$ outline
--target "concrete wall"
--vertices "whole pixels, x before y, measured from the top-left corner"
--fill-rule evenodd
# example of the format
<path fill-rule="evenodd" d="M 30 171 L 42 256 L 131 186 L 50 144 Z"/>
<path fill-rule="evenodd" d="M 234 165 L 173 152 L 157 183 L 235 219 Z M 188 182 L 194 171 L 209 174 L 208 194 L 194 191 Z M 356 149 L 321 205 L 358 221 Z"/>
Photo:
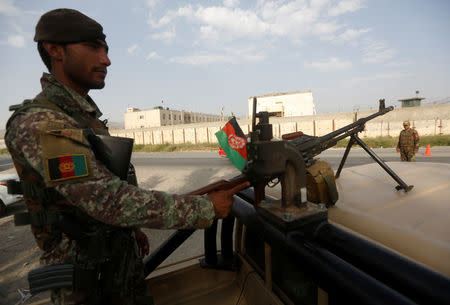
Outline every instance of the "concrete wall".
<path fill-rule="evenodd" d="M 450 134 L 450 105 L 438 105 L 436 106 L 427 106 L 396 109 L 367 123 L 365 129 L 359 136 L 364 137 L 390 136 L 397 137 L 402 129 L 402 121 L 410 120 L 412 126 L 418 131 L 419 135 L 431 135 Z M 111 135 L 134 138 L 136 144 L 157 144 L 168 143 L 172 144 L 189 143 L 218 143 L 214 134 L 227 122 L 218 122 L 187 124 L 175 126 L 169 126 L 154 128 L 124 130 L 126 129 L 110 129 Z M 283 118 L 271 118 L 270 122 L 273 126 L 273 135 L 279 137 L 287 132 L 302 131 L 306 134 L 320 136 L 338 129 L 351 123 L 360 118 L 368 116 L 376 111 L 363 111 L 357 112 L 328 114 Z M 245 134 L 251 130 L 251 120 L 239 120 L 238 122 Z"/>

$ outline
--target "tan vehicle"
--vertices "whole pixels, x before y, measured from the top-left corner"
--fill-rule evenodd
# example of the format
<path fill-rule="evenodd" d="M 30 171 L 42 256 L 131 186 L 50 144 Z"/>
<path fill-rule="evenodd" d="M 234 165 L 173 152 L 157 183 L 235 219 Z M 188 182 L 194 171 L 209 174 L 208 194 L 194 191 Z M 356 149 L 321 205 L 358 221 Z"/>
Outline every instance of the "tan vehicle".
<path fill-rule="evenodd" d="M 323 221 L 320 227 L 314 227 L 314 232 L 302 232 L 313 236 L 308 239 L 289 233 L 278 231 L 268 223 L 264 223 L 267 231 L 253 230 L 258 224 L 244 224 L 252 217 L 261 218 L 253 207 L 238 198 L 234 208 L 238 215 L 234 234 L 235 270 L 223 270 L 203 267 L 195 260 L 191 260 L 192 265 L 175 271 L 168 272 L 175 264 L 159 269 L 147 279 L 156 304 L 317 304 L 447 304 L 450 296 L 450 226 L 448 222 L 450 211 L 448 200 L 450 196 L 450 165 L 433 163 L 408 163 L 394 162 L 387 164 L 401 176 L 408 176 L 408 181 L 414 185 L 414 189 L 406 193 L 394 189 L 391 179 L 375 163 L 344 169 L 336 183 L 340 197 L 335 206 L 328 208 L 328 221 Z M 238 211 L 246 208 L 248 216 Z M 185 260 L 178 263 L 183 266 Z"/>
<path fill-rule="evenodd" d="M 448 304 L 450 300 L 450 227 L 448 221 L 450 214 L 450 165 L 427 163 L 384 163 L 357 135 L 369 118 L 363 119 L 323 137 L 310 137 L 300 133 L 283 137 L 283 141 L 270 141 L 272 128 L 268 122 L 269 113 L 254 113 L 253 117 L 259 117 L 259 125 L 253 124 L 253 134 L 247 148 L 249 162 L 244 173 L 254 186 L 254 190 L 249 189 L 237 194 L 232 210 L 233 216 L 223 220 L 220 237 L 221 251 L 217 252 L 216 227 L 205 230 L 205 257 L 198 263 L 173 271 L 174 263 L 149 275 L 148 284 L 157 305 L 176 304 L 246 304 L 250 305 L 295 304 Z M 190 235 L 191 231 L 178 231 L 145 260 L 147 273 L 151 273 L 168 255 Z M 324 162 L 314 159 L 320 152 L 334 145 L 339 140 L 349 135 L 352 138 L 336 173 Z M 377 163 L 342 169 L 350 148 L 355 142 L 368 152 Z M 281 191 L 266 196 L 266 187 L 276 181 L 281 182 Z M 390 111 L 380 102 L 380 112 L 371 117 Z M 408 177 L 408 185 L 399 177 Z"/>

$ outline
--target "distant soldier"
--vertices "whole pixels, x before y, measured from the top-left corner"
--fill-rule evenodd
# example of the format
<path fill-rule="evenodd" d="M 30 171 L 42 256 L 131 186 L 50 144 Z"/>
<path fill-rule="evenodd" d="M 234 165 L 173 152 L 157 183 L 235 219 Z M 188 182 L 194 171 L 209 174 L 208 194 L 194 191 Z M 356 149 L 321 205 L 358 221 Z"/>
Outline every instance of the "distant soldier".
<path fill-rule="evenodd" d="M 56 304 L 112 304 L 131 305 L 152 303 L 144 282 L 142 256 L 148 253 L 149 246 L 146 235 L 139 228 L 176 229 L 208 228 L 216 218 L 224 218 L 230 213 L 233 193 L 249 186 L 245 183 L 231 190 L 213 192 L 203 196 L 191 196 L 171 194 L 137 187 L 129 170 L 129 181 L 121 180 L 97 155 L 102 151 L 97 151 L 90 139 L 99 137 L 91 134 L 109 136 L 106 122 L 99 119 L 102 114 L 88 94 L 89 90 L 103 88 L 109 64 L 108 48 L 102 26 L 94 20 L 75 10 L 67 9 L 57 9 L 43 14 L 37 25 L 34 39 L 38 44 L 38 50 L 50 73 L 44 73 L 41 79 L 42 92 L 33 98 L 11 108 L 15 110 L 7 125 L 5 140 L 20 179 L 28 214 L 22 216 L 15 224 L 29 224 L 39 247 L 43 252 L 39 262 L 44 265 L 70 264 L 74 267 L 72 287 L 52 289 L 52 301 Z M 127 165 L 129 161 L 119 161 Z"/>
<path fill-rule="evenodd" d="M 396 150 L 398 152 L 400 152 L 402 161 L 415 161 L 415 155 L 418 151 L 419 147 L 419 136 L 416 130 L 410 128 L 410 121 L 403 121 L 404 130 L 400 131 L 399 139 Z"/>

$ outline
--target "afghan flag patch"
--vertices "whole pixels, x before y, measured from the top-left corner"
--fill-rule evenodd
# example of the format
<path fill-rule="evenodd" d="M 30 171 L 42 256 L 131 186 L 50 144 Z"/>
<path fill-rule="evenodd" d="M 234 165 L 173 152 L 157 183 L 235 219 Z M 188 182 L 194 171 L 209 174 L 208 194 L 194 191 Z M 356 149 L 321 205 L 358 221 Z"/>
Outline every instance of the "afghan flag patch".
<path fill-rule="evenodd" d="M 75 178 L 81 177 L 88 176 L 88 172 L 86 160 L 86 156 L 81 154 L 77 155 L 67 155 L 54 158 L 48 159 L 48 165 L 49 175 L 50 181 L 56 181 Z"/>
<path fill-rule="evenodd" d="M 246 137 L 237 122 L 234 116 L 220 131 L 215 134 L 217 138 L 220 145 L 224 151 L 231 162 L 241 171 L 243 170 L 246 164 L 247 160 L 247 154 L 246 147 L 247 141 Z"/>

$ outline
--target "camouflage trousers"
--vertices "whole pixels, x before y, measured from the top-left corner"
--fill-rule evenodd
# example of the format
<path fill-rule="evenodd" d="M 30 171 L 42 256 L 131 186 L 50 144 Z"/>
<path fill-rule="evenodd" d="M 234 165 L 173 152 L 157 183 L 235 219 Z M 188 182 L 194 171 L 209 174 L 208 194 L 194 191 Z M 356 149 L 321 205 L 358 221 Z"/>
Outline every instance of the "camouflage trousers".
<path fill-rule="evenodd" d="M 143 279 L 137 287 L 133 288 L 133 292 L 129 291 L 125 294 L 119 293 L 112 295 L 108 295 L 101 299 L 94 302 L 89 301 L 93 299 L 84 291 L 75 291 L 71 288 L 63 288 L 51 291 L 51 297 L 52 303 L 56 305 L 101 305 L 105 304 L 112 305 L 154 305 L 153 299 L 148 290 L 145 282 Z"/>
<path fill-rule="evenodd" d="M 122 253 L 122 259 L 116 264 L 111 264 L 113 272 L 112 277 L 105 278 L 104 282 L 98 281 L 94 275 L 94 280 L 99 285 L 91 289 L 77 288 L 79 289 L 65 288 L 58 289 L 52 291 L 51 296 L 53 304 L 58 305 L 101 305 L 105 304 L 112 305 L 153 305 L 153 301 L 145 281 L 144 272 L 144 267 L 142 259 L 138 255 L 137 250 L 133 246 Z M 81 280 L 85 282 L 91 282 L 91 277 Z M 106 283 L 107 290 L 102 290 Z"/>
<path fill-rule="evenodd" d="M 400 150 L 401 160 L 403 161 L 414 162 L 416 161 L 415 156 L 414 150 L 413 148 L 405 147 L 401 147 Z"/>

